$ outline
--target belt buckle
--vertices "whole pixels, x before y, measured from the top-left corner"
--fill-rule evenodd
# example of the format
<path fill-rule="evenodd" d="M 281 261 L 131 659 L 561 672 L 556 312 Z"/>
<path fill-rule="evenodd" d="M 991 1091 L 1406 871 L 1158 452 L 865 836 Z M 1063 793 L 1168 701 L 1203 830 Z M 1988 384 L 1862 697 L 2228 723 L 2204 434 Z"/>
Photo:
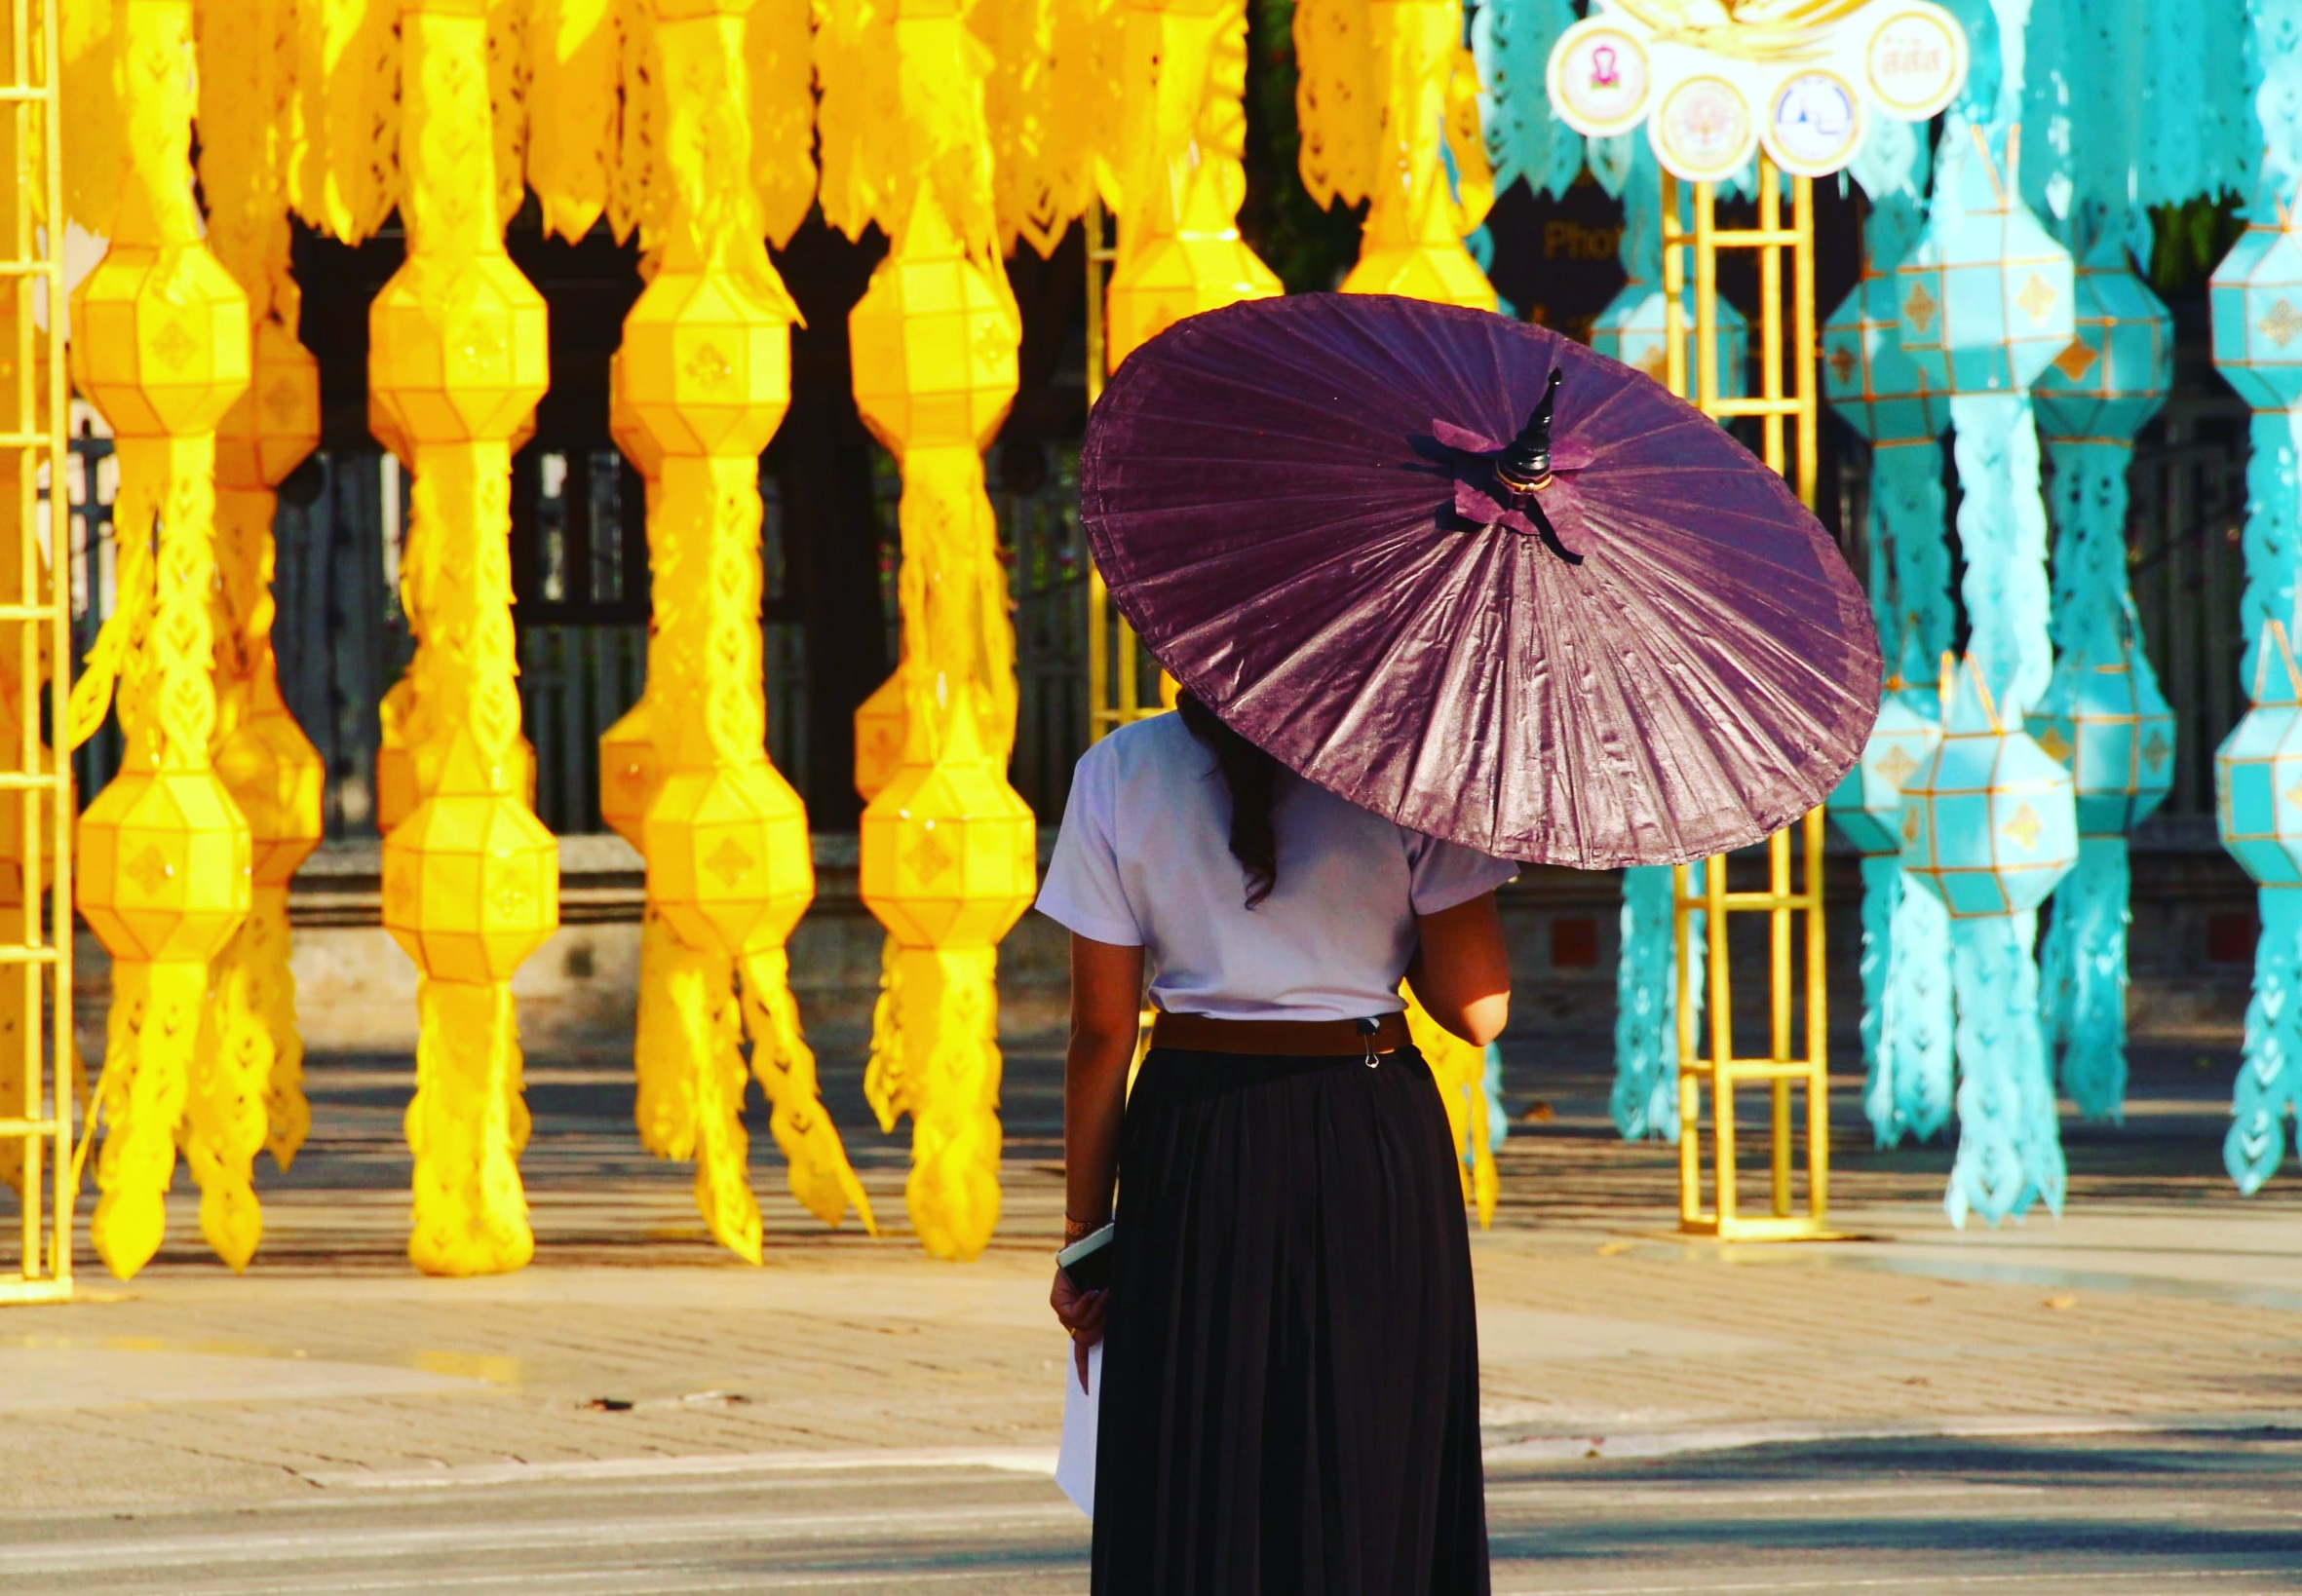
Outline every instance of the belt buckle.
<path fill-rule="evenodd" d="M 1379 1056 L 1375 1047 L 1375 1039 L 1381 1028 L 1380 1020 L 1374 1018 L 1362 1017 L 1354 1022 L 1362 1040 L 1364 1066 L 1370 1070 L 1379 1068 Z"/>

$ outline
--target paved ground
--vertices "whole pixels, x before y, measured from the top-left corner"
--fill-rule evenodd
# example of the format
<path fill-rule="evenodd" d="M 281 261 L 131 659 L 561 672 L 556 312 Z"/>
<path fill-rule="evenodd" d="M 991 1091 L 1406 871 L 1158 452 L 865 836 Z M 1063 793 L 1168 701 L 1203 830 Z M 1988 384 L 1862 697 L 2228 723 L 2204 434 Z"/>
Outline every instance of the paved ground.
<path fill-rule="evenodd" d="M 1504 1596 L 1721 1592 L 2216 1593 L 2302 1590 L 2302 1443 L 2288 1434 L 2166 1434 L 2020 1440 L 1841 1443 L 1707 1454 L 1658 1463 L 1589 1463 L 1546 1469 L 1498 1468 L 1488 1490 L 1495 1589 Z M 9 1589 L 93 1596 L 255 1596 L 318 1591 L 426 1596 L 516 1590 L 567 1596 L 785 1591 L 1053 1593 L 1085 1589 L 1087 1526 L 1046 1480 L 1018 1470 L 890 1463 L 880 1467 L 687 1471 L 633 1462 L 586 1476 L 539 1471 L 512 1480 L 500 1471 L 433 1489 L 332 1489 L 228 1512 L 193 1509 L 69 1513 L 12 1525 L 0 1571 Z"/>
<path fill-rule="evenodd" d="M 610 1059 L 540 1061 L 529 1077 L 537 1128 L 527 1158 L 540 1262 L 501 1280 L 425 1281 L 404 1266 L 403 1060 L 315 1060 L 316 1140 L 288 1176 L 266 1175 L 267 1237 L 255 1267 L 236 1280 L 204 1255 L 190 1197 L 179 1197 L 162 1259 L 128 1287 L 96 1280 L 87 1302 L 0 1312 L 0 1586 L 22 1591 L 1077 1591 L 1086 1532 L 1048 1480 L 1063 1344 L 1044 1311 L 1046 1262 L 1059 1205 L 1054 1060 L 1021 1055 L 1010 1062 L 1008 1213 L 998 1244 L 974 1267 L 932 1265 L 904 1238 L 825 1234 L 788 1202 L 764 1125 L 753 1146 L 773 1262 L 755 1271 L 718 1255 L 694 1216 L 683 1170 L 641 1157 L 629 1135 L 629 1084 Z M 2064 1220 L 1954 1234 L 1939 1215 L 1944 1150 L 1863 1153 L 1852 1095 L 1840 1103 L 1839 1214 L 1864 1240 L 1785 1248 L 1724 1248 L 1673 1238 L 1670 1150 L 1623 1146 L 1603 1129 L 1603 1077 L 1556 1060 L 1514 1059 L 1512 1107 L 1536 1110 L 1505 1157 L 1505 1208 L 1477 1244 L 1498 1591 L 2262 1591 L 2302 1589 L 2302 1176 L 2242 1201 L 2218 1168 L 2229 1063 L 2220 1048 L 2143 1050 L 2127 1125 L 2069 1128 L 2072 1202 Z M 841 1070 L 832 1101 L 883 1217 L 901 1227 L 902 1140 L 880 1138 Z"/>

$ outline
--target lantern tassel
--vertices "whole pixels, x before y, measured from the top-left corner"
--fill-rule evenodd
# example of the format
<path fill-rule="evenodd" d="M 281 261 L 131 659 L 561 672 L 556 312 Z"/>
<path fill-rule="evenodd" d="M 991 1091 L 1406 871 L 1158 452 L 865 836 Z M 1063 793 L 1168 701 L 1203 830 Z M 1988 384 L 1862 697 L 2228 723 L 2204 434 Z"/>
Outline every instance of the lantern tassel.
<path fill-rule="evenodd" d="M 905 948 L 899 951 L 898 1023 L 906 1046 L 905 1075 L 910 1090 L 913 1166 L 906 1185 L 907 1210 L 929 1255 L 951 1261 L 973 1261 L 987 1245 L 1000 1215 L 1001 1196 L 998 1175 L 1003 1132 L 996 1113 L 1002 1060 L 996 1042 L 996 949 Z"/>
<path fill-rule="evenodd" d="M 762 1262 L 761 1214 L 748 1182 L 748 1137 L 741 1117 L 746 1077 L 726 956 L 691 948 L 671 933 L 666 999 L 677 1018 L 686 1064 L 684 1087 L 692 1108 L 690 1139 L 695 1165 L 694 1185 L 698 1208 L 715 1239 L 748 1263 Z"/>
<path fill-rule="evenodd" d="M 155 1254 L 165 1235 L 165 1197 L 173 1178 L 176 1152 L 174 1130 L 184 1112 L 193 1050 L 207 995 L 208 968 L 204 962 L 151 964 L 123 960 L 115 963 L 105 1063 L 98 1089 L 98 1108 L 107 1126 L 96 1172 L 99 1196 L 91 1226 L 91 1239 L 99 1257 L 118 1278 L 132 1278 Z"/>
<path fill-rule="evenodd" d="M 1677 999 L 1672 921 L 1673 870 L 1666 866 L 1634 866 L 1624 871 L 1621 954 L 1617 972 L 1616 1077 L 1609 1104 L 1618 1132 L 1627 1140 L 1652 1139 L 1673 1144 L 1679 1139 Z M 1687 957 L 1692 968 L 1695 1002 L 1700 1005 L 1706 971 L 1703 914 L 1690 917 Z M 1704 866 L 1700 862 L 1690 867 L 1695 890 L 1700 893 Z"/>
<path fill-rule="evenodd" d="M 1899 855 L 1887 854 L 1865 855 L 1860 860 L 1863 889 L 1861 908 L 1861 947 L 1859 967 L 1863 1002 L 1859 1034 L 1866 1068 L 1863 1104 L 1879 1146 L 1892 1147 L 1900 1137 L 1894 1111 L 1894 1076 L 1884 1039 L 1895 913 L 1903 891 Z"/>
<path fill-rule="evenodd" d="M 2225 1167 L 2243 1195 L 2253 1195 L 2277 1173 L 2286 1155 L 2288 1118 L 2302 1119 L 2302 889 L 2266 887 L 2257 893 L 2261 925 L 2251 998 L 2245 1019 L 2243 1060 L 2234 1090 L 2233 1119 L 2224 1146 Z"/>
<path fill-rule="evenodd" d="M 1882 1130 L 1879 1145 L 1892 1148 L 1904 1136 L 1926 1142 L 1948 1125 L 1954 1103 L 1954 1017 L 1950 917 L 1939 899 L 1904 876 L 1895 908 L 1887 978 L 1887 1009 L 1881 1032 L 1884 1076 L 1890 1084 L 1892 1137 Z"/>
<path fill-rule="evenodd" d="M 803 1038 L 796 1002 L 789 989 L 787 952 L 778 948 L 748 956 L 741 964 L 742 1015 L 751 1045 L 750 1067 L 771 1104 L 770 1130 L 787 1159 L 789 1188 L 800 1204 L 829 1227 L 837 1228 L 852 1204 L 867 1234 L 878 1235 L 874 1215 L 834 1124 L 821 1100 L 816 1055 Z"/>
<path fill-rule="evenodd" d="M 458 1276 L 510 1272 L 529 1263 L 535 1250 L 517 1160 L 526 1138 L 526 1113 L 520 1101 L 521 1059 L 514 1002 L 508 985 L 456 982 L 420 978 L 416 1089 L 404 1116 L 403 1133 L 414 1157 L 413 1224 L 407 1250 L 414 1265 L 426 1273 Z"/>
<path fill-rule="evenodd" d="M 872 1029 L 864 1078 L 864 1093 L 884 1134 L 892 1134 L 898 1120 L 911 1109 L 911 1096 L 905 1071 L 907 1049 L 901 1026 L 905 1007 L 901 944 L 892 933 L 883 938 L 879 983 L 873 1007 Z"/>
<path fill-rule="evenodd" d="M 213 1250 L 236 1273 L 246 1270 L 262 1235 L 262 1222 L 252 1185 L 254 1160 L 270 1134 L 265 1098 L 272 1080 L 273 1046 L 251 993 L 253 969 L 246 952 L 252 916 L 210 968 L 208 997 L 190 1068 L 179 1145 L 202 1192 L 201 1230 Z"/>
<path fill-rule="evenodd" d="M 303 1084 L 304 1048 L 295 1012 L 295 982 L 288 959 L 290 936 L 287 888 L 259 886 L 253 890 L 251 912 L 225 958 L 245 960 L 251 1007 L 269 1046 L 270 1064 L 263 1084 L 267 1126 L 266 1147 L 280 1169 L 287 1172 L 307 1137 L 312 1114 Z"/>
<path fill-rule="evenodd" d="M 2058 887 L 2040 963 L 2045 1024 L 2050 1047 L 2058 1050 L 2061 1086 L 2087 1121 L 2121 1123 L 2127 1081 L 2126 1025 L 2129 869 L 2125 836 L 2082 836 L 2077 866 Z"/>
<path fill-rule="evenodd" d="M 634 1067 L 636 1081 L 634 1119 L 642 1147 L 659 1158 L 682 1160 L 693 1157 L 695 1141 L 695 1093 L 689 1066 L 701 1028 L 672 996 L 673 972 L 695 956 L 653 906 L 643 911 Z"/>
<path fill-rule="evenodd" d="M 2061 1211 L 2066 1174 L 2054 1118 L 2054 1099 L 2038 1020 L 2038 976 L 2030 952 L 2037 931 L 2035 910 L 1954 920 L 1951 931 L 1958 1014 L 1957 1046 L 1962 1077 L 1956 1093 L 1961 1134 L 1944 1205 L 1952 1224 L 1962 1229 L 1971 1211 L 1994 1225 L 2011 1216 L 2019 1218 L 2041 1199 L 2054 1215 Z"/>

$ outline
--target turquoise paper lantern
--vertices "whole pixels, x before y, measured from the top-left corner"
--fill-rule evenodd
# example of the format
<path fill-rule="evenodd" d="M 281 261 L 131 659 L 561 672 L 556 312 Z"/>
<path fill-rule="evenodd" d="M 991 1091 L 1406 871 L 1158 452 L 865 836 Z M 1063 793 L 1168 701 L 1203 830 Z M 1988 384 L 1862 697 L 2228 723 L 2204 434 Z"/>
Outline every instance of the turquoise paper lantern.
<path fill-rule="evenodd" d="M 1904 869 L 1942 900 L 1953 920 L 2018 913 L 2036 908 L 2076 862 L 2078 835 L 2073 777 L 2018 726 L 2002 726 L 1981 674 L 1971 657 L 1952 669 L 1946 656 L 1943 688 L 1945 714 L 1941 738 L 1928 763 L 1903 785 L 1902 834 Z"/>
<path fill-rule="evenodd" d="M 2174 330 L 2168 308 L 2130 267 L 2123 244 L 2105 235 L 2073 274 L 2073 338 L 2038 375 L 2032 389 L 2041 435 L 2053 439 L 2128 441 L 2163 407 L 2173 375 Z"/>
<path fill-rule="evenodd" d="M 2302 670 L 2298 670 L 2285 625 L 2274 620 L 2265 626 L 2253 685 L 2253 704 L 2217 749 L 2215 764 L 2217 824 L 2224 847 L 2258 884 L 2274 887 L 2302 886 Z"/>
<path fill-rule="evenodd" d="M 1864 855 L 1892 855 L 1902 850 L 1903 783 L 1926 765 L 1941 736 L 1938 722 L 1910 703 L 1902 694 L 1890 692 L 1883 699 L 1876 722 L 1858 761 L 1826 800 L 1826 812 Z"/>
<path fill-rule="evenodd" d="M 1666 299 L 1663 289 L 1635 280 L 1625 286 L 1593 322 L 1592 348 L 1640 371 L 1658 382 L 1664 381 L 1667 366 Z M 1749 338 L 1746 321 L 1723 296 L 1716 301 L 1716 337 L 1719 355 L 1719 396 L 1738 399 L 1747 393 Z M 1687 383 L 1691 397 L 1696 384 L 1694 317 L 1691 294 L 1683 299 L 1688 366 Z"/>
<path fill-rule="evenodd" d="M 2074 779 L 2078 829 L 2085 836 L 2124 834 L 2161 805 L 2173 783 L 2176 730 L 2174 715 L 2147 672 L 2136 672 L 2129 659 L 2096 664 L 2082 656 L 2065 655 L 2042 703 L 2028 718 L 2029 735 L 2049 755 L 2068 765 Z"/>
<path fill-rule="evenodd" d="M 2023 393 L 2074 339 L 2073 266 L 2069 252 L 2047 233 L 1992 159 L 1980 129 L 1965 128 L 1973 147 L 1960 143 L 1956 118 L 1944 136 L 1938 168 L 1937 215 L 1918 247 L 1895 274 L 1895 301 L 1900 321 L 1901 346 L 1931 387 L 1966 395 Z"/>
<path fill-rule="evenodd" d="M 1820 337 L 1824 392 L 1830 403 L 1861 437 L 1878 446 L 1937 439 L 1949 426 L 1948 392 L 1933 383 L 1903 349 L 1895 274 L 1868 271 L 1826 323 Z"/>
<path fill-rule="evenodd" d="M 2247 228 L 2211 276 L 2209 286 L 2213 361 L 2225 380 L 2257 411 L 2285 411 L 2302 399 L 2302 236 L 2293 225 L 2271 225 L 2258 220 Z"/>

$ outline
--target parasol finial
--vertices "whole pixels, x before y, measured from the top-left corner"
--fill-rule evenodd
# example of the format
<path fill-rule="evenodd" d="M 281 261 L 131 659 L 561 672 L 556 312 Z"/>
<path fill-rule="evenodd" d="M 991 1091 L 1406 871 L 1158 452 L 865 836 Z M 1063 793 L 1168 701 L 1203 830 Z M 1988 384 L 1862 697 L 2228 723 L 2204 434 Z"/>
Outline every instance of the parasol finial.
<path fill-rule="evenodd" d="M 1554 409 L 1563 374 L 1555 365 L 1550 374 L 1545 395 L 1524 427 L 1496 462 L 1495 472 L 1504 483 L 1520 493 L 1530 492 L 1548 485 L 1552 477 L 1551 449 Z"/>

